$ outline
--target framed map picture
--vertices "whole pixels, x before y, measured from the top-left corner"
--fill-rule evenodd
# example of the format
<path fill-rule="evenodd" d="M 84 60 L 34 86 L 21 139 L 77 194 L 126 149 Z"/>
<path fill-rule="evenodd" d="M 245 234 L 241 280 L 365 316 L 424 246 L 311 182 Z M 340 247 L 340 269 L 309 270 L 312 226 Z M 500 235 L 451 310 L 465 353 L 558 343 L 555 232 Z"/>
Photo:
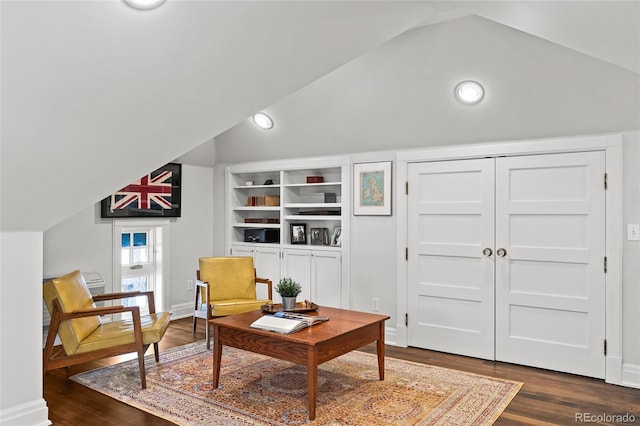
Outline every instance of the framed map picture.
<path fill-rule="evenodd" d="M 386 162 L 368 163 L 355 163 L 353 166 L 354 190 L 354 215 L 391 215 L 391 161 Z"/>

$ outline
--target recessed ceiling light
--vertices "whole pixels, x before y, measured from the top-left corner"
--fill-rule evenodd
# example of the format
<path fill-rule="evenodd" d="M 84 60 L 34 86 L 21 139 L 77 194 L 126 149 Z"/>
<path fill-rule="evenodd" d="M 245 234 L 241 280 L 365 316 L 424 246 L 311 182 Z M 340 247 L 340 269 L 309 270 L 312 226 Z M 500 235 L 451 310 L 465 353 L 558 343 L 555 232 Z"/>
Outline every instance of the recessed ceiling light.
<path fill-rule="evenodd" d="M 167 0 L 123 0 L 126 4 L 134 8 L 143 10 L 147 10 L 155 8 L 159 6 Z"/>
<path fill-rule="evenodd" d="M 253 115 L 253 120 L 256 125 L 262 129 L 267 130 L 272 129 L 274 124 L 272 119 L 266 114 L 261 112 Z"/>
<path fill-rule="evenodd" d="M 456 98 L 461 102 L 465 104 L 477 104 L 483 99 L 484 95 L 484 88 L 478 82 L 472 81 L 462 81 L 456 85 L 454 92 Z"/>

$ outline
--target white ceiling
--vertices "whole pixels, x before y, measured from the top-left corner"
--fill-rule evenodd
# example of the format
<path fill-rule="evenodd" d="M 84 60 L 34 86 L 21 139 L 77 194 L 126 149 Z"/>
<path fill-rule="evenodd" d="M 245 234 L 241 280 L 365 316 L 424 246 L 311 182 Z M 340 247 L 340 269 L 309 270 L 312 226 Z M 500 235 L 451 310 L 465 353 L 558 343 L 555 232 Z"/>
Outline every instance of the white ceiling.
<path fill-rule="evenodd" d="M 576 52 L 640 75 L 640 2 L 632 1 L 449 1 L 445 2 L 430 2 L 434 12 L 417 26 L 424 28 L 471 16 L 478 16 L 567 49 L 567 54 L 576 58 Z M 366 146 L 358 143 L 357 139 L 368 138 L 370 149 L 383 149 L 371 143 L 372 138 L 362 126 L 373 127 L 357 119 L 358 112 L 351 109 L 352 124 L 341 123 L 334 107 L 328 112 L 326 108 L 342 96 L 346 89 L 368 72 L 353 62 L 375 69 L 377 65 L 364 57 L 360 57 L 317 82 L 264 109 L 269 109 L 286 129 L 268 134 L 258 132 L 245 120 L 225 132 L 214 141 L 204 144 L 179 159 L 184 162 L 197 165 L 211 165 L 216 161 L 232 162 L 244 159 L 278 158 L 288 153 L 295 156 L 326 154 L 327 149 L 334 152 L 366 150 Z M 463 63 L 453 67 L 453 61 L 420 64 L 424 67 L 435 67 L 432 73 L 442 72 L 457 73 L 464 68 Z M 326 150 L 311 147 L 301 149 L 301 140 L 308 140 L 307 134 L 313 133 L 327 137 Z M 323 115 L 323 122 L 337 123 L 332 134 L 300 114 L 311 110 Z M 533 137 L 566 133 L 561 126 L 554 128 L 546 123 L 532 120 L 527 123 L 531 126 L 545 125 L 546 133 L 528 132 Z M 451 113 L 439 123 L 448 123 L 448 138 L 454 142 L 465 138 L 455 136 L 456 125 L 446 119 L 456 117 Z M 345 143 L 345 138 L 336 137 L 336 132 L 349 135 L 353 143 Z M 576 59 L 565 71 L 576 72 L 570 68 L 579 63 L 584 66 L 590 65 Z M 584 131 L 606 131 L 610 129 L 594 126 Z M 443 104 L 438 103 L 431 106 L 441 113 Z M 576 87 L 576 93 L 563 93 L 567 96 L 579 95 L 581 88 Z M 446 47 L 464 49 L 464 39 L 461 44 Z M 371 120 L 383 119 L 370 111 Z M 426 143 L 422 141 L 404 145 L 408 147 Z M 535 68 L 524 69 L 524 73 L 536 72 Z M 394 101 L 381 95 L 378 100 Z M 374 57 L 377 52 L 369 52 L 367 57 Z M 501 71 L 499 66 L 492 74 L 497 75 Z M 561 102 L 557 107 L 572 107 Z M 387 58 L 378 57 L 378 61 L 387 62 Z M 466 25 L 456 31 L 468 30 Z M 488 50 L 495 50 L 495 46 L 487 46 Z M 216 143 L 218 155 L 213 154 Z M 424 44 L 430 43 L 432 39 L 425 39 Z M 504 37 L 513 37 L 506 32 Z M 439 37 L 437 33 L 430 36 Z M 407 78 L 399 75 L 399 79 Z"/>
<path fill-rule="evenodd" d="M 492 1 L 488 2 L 478 1 L 454 2 L 459 7 L 483 17 L 603 60 L 640 74 L 640 1 L 582 1 Z"/>
<path fill-rule="evenodd" d="M 1 26 L 2 150 L 0 173 L 2 205 L 1 229 L 43 230 L 98 200 L 121 187 L 212 138 L 259 109 L 269 105 L 410 28 L 433 14 L 433 6 L 425 2 L 359 2 L 201 1 L 171 0 L 151 11 L 136 11 L 119 0 L 56 1 L 4 0 L 0 3 Z"/>
<path fill-rule="evenodd" d="M 435 28 L 471 14 L 485 18 L 605 61 L 623 73 L 639 73 L 640 13 L 639 2 L 563 2 L 297 1 L 243 1 L 169 0 L 159 8 L 145 13 L 128 8 L 119 0 L 38 1 L 32 0 L 0 0 L 2 143 L 0 178 L 2 201 L 0 223 L 2 230 L 44 230 L 143 174 L 242 124 L 253 112 L 289 101 L 290 107 L 330 104 L 337 94 L 321 81 L 351 74 L 350 64 L 362 65 L 412 27 Z M 212 164 L 221 149 L 208 142 L 189 156 L 194 164 Z M 316 83 L 324 90 L 304 90 Z M 351 132 L 348 122 L 339 131 Z M 249 145 L 248 152 L 259 152 Z M 334 90 L 345 90 L 340 84 Z"/>
<path fill-rule="evenodd" d="M 264 110 L 276 121 L 273 130 L 261 131 L 248 118 L 215 138 L 215 158 L 218 163 L 424 148 L 438 146 L 618 132 L 640 128 L 640 76 L 636 73 L 475 15 L 471 15 L 408 31 L 345 65 Z M 473 106 L 463 105 L 454 99 L 453 89 L 458 82 L 467 79 L 477 80 L 485 86 L 486 93 L 482 103 Z"/>

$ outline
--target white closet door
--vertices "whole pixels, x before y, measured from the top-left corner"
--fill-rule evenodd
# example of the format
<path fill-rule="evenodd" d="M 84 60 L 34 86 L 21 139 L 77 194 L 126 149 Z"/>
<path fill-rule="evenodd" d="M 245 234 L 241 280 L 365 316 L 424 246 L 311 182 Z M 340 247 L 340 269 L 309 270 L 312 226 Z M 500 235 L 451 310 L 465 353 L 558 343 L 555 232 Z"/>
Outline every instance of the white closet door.
<path fill-rule="evenodd" d="M 494 248 L 494 159 L 478 159 L 410 164 L 408 168 L 409 193 L 408 198 L 409 261 L 408 266 L 408 327 L 409 345 L 494 360 L 494 262 L 492 254 L 483 255 L 483 248 Z"/>
<path fill-rule="evenodd" d="M 496 159 L 496 249 L 505 248 L 506 255 L 496 257 L 496 359 L 504 361 L 601 378 L 605 377 L 605 357 L 603 351 L 605 335 L 605 280 L 604 267 L 605 245 L 605 203 L 604 174 L 605 157 L 603 152 L 593 152 L 504 158 Z"/>

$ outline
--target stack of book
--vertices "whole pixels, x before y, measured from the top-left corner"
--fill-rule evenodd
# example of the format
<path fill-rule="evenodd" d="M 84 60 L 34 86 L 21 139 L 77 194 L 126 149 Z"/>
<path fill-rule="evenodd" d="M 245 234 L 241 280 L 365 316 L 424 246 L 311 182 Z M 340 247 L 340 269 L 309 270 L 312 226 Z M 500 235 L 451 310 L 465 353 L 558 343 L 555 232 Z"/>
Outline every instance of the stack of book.
<path fill-rule="evenodd" d="M 265 315 L 252 323 L 249 327 L 285 334 L 289 334 L 322 322 L 330 320 L 326 317 L 314 316 L 296 313 L 280 311 L 272 315 Z"/>
<path fill-rule="evenodd" d="M 277 195 L 264 195 L 260 196 L 247 196 L 247 206 L 280 206 L 280 197 Z"/>

